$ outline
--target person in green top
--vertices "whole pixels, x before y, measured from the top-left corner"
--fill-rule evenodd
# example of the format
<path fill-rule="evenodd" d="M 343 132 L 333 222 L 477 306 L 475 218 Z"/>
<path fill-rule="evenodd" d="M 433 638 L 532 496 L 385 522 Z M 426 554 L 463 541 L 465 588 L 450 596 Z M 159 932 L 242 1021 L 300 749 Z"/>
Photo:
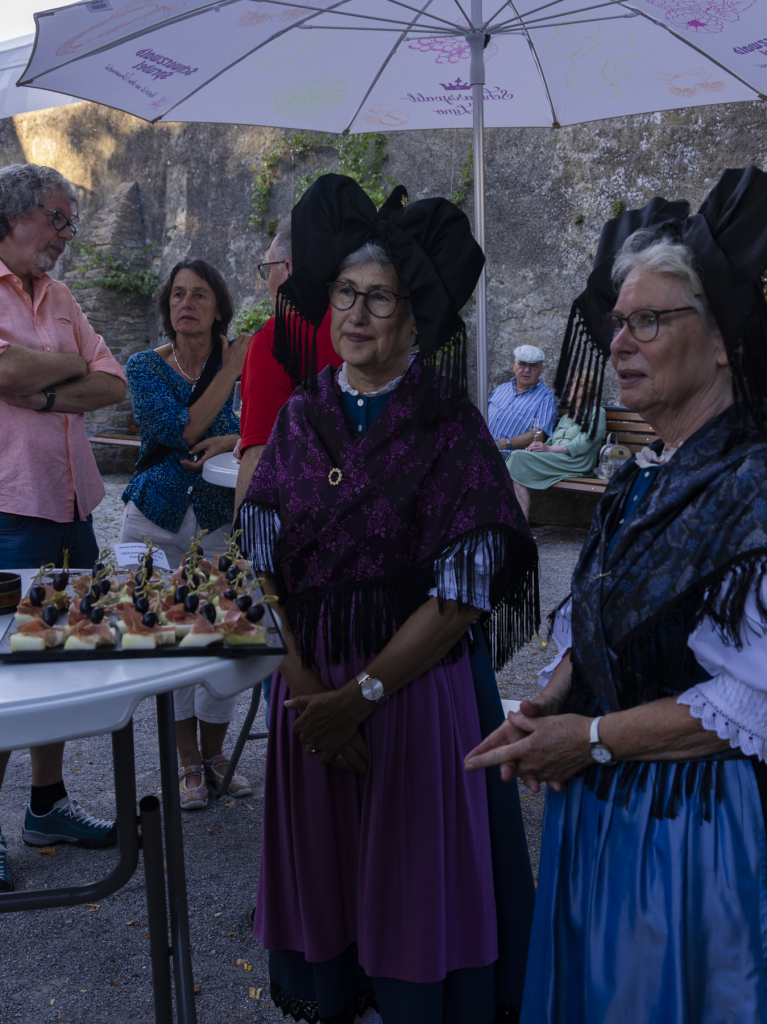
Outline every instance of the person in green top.
<path fill-rule="evenodd" d="M 589 438 L 591 419 L 580 426 L 567 415 L 562 416 L 547 443 L 533 441 L 527 448 L 511 452 L 506 461 L 506 465 L 512 479 L 516 495 L 524 514 L 528 518 L 530 503 L 530 490 L 546 490 L 567 477 L 589 475 L 596 464 L 606 431 L 606 416 L 604 408 L 599 408 L 597 430 L 594 438 Z M 579 399 L 584 386 L 588 382 L 580 382 Z"/>

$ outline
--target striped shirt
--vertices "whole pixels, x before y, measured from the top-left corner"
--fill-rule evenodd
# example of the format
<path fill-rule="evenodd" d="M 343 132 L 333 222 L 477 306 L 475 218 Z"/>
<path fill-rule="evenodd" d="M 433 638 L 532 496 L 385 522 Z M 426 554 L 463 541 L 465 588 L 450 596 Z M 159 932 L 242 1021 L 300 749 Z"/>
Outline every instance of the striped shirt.
<path fill-rule="evenodd" d="M 508 382 L 500 385 L 490 394 L 488 406 L 488 418 L 490 433 L 494 439 L 517 437 L 531 430 L 535 419 L 539 421 L 541 428 L 547 437 L 551 435 L 559 418 L 559 413 L 556 399 L 552 391 L 541 381 L 527 391 L 517 394 L 514 377 Z"/>

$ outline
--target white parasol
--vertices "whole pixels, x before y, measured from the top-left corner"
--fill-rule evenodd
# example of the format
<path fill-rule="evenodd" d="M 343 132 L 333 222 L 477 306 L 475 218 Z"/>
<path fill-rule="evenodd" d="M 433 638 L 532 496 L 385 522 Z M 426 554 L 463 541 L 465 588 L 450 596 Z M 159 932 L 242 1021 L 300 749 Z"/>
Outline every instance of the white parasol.
<path fill-rule="evenodd" d="M 475 235 L 484 249 L 484 127 L 559 126 L 629 114 L 759 98 L 767 91 L 767 34 L 763 0 L 485 0 L 413 0 L 309 0 L 303 5 L 277 0 L 90 0 L 35 15 L 37 33 L 33 54 L 18 85 L 62 92 L 112 106 L 153 122 L 161 120 L 252 124 L 340 133 L 474 126 Z M 484 272 L 476 289 L 478 406 L 487 415 L 486 294 Z"/>

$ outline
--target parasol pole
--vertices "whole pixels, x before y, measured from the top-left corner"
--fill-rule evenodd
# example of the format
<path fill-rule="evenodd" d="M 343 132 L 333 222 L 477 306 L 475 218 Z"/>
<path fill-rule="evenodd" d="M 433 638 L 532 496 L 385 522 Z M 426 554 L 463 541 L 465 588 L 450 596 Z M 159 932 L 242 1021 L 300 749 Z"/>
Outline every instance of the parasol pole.
<path fill-rule="evenodd" d="M 484 52 L 486 35 L 483 29 L 482 0 L 472 0 L 471 7 L 472 28 L 465 36 L 470 48 L 470 83 L 472 87 L 475 220 L 474 235 L 480 247 L 485 251 L 484 170 L 484 96 L 485 74 Z M 484 266 L 476 288 L 477 360 L 477 406 L 487 421 L 488 392 L 487 335 L 486 272 Z"/>

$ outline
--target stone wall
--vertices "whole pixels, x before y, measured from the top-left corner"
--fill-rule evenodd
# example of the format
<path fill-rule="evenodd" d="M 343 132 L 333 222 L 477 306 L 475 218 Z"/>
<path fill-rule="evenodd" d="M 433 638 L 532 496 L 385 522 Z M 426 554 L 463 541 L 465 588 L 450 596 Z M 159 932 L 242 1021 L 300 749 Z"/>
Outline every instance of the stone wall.
<path fill-rule="evenodd" d="M 562 129 L 489 129 L 486 134 L 489 372 L 491 388 L 510 377 L 515 344 L 538 343 L 547 354 L 547 377 L 552 377 L 571 300 L 584 286 L 602 226 L 616 201 L 639 207 L 656 194 L 700 203 L 725 166 L 767 165 L 767 136 L 764 104 L 759 101 L 626 117 Z M 211 124 L 148 124 L 121 112 L 84 102 L 0 121 L 0 165 L 22 159 L 56 166 L 83 189 L 82 237 L 91 245 L 101 224 L 113 216 L 115 246 L 157 241 L 157 270 L 165 273 L 180 255 L 194 252 L 210 259 L 224 272 L 238 306 L 267 295 L 254 270 L 271 241 L 263 231 L 249 227 L 252 165 L 279 135 L 275 129 Z M 449 193 L 467 153 L 472 134 L 464 129 L 389 133 L 386 173 L 407 185 L 412 198 Z M 137 308 L 109 308 L 106 297 L 93 297 L 110 345 L 123 356 L 148 337 L 157 344 L 156 320 Z M 328 150 L 283 162 L 266 219 L 289 213 L 297 176 L 329 159 Z M 606 402 L 618 402 L 614 379 L 608 379 Z M 59 269 L 66 279 L 73 266 L 68 255 Z M 135 212 L 116 215 L 116 204 Z M 472 329 L 472 304 L 465 312 Z M 471 196 L 464 207 L 472 216 Z"/>

